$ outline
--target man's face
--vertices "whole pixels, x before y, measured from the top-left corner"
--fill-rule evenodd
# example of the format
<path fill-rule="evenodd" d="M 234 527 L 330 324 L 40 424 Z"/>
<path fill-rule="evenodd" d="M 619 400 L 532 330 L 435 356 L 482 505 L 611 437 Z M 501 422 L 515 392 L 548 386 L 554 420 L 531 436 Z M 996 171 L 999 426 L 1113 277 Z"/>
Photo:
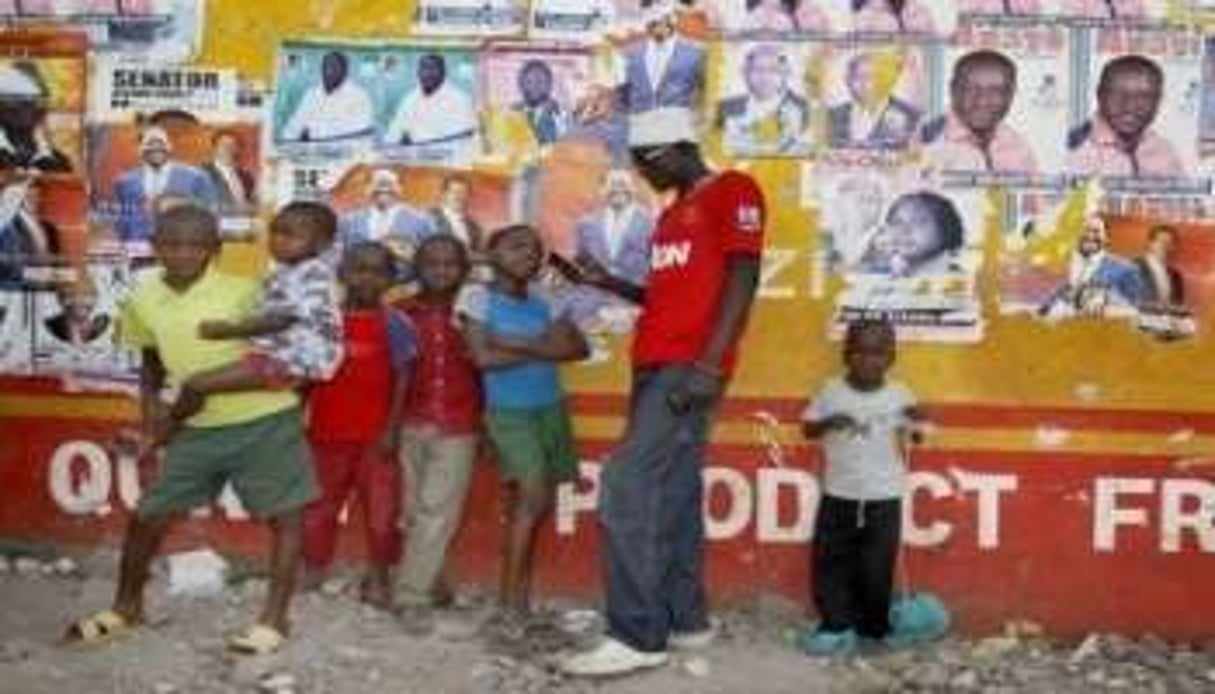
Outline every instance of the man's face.
<path fill-rule="evenodd" d="M 1153 74 L 1145 70 L 1130 68 L 1118 70 L 1109 76 L 1105 88 L 1098 91 L 1098 108 L 1101 116 L 1118 136 L 1125 140 L 1138 140 L 1155 118 L 1162 97 L 1163 85 L 1155 79 Z"/>
<path fill-rule="evenodd" d="M 788 76 L 788 66 L 783 62 L 780 55 L 772 52 L 761 52 L 752 55 L 746 64 L 745 77 L 748 89 L 753 97 L 760 100 L 772 99 L 785 90 Z"/>
<path fill-rule="evenodd" d="M 445 78 L 445 65 L 440 57 L 428 55 L 421 58 L 417 68 L 417 78 L 423 92 L 428 94 L 438 89 L 442 84 Z"/>
<path fill-rule="evenodd" d="M 518 84 L 523 100 L 528 105 L 537 105 L 545 102 L 551 97 L 552 87 L 552 79 L 550 73 L 545 69 L 537 65 L 531 65 L 520 72 Z"/>
<path fill-rule="evenodd" d="M 144 144 L 141 150 L 141 157 L 146 164 L 157 167 L 164 165 L 169 160 L 169 150 L 167 144 L 161 140 L 157 139 Z"/>
<path fill-rule="evenodd" d="M 676 24 L 673 16 L 669 16 L 646 23 L 646 32 L 649 38 L 654 41 L 661 42 L 666 40 L 675 34 L 676 30 Z"/>
<path fill-rule="evenodd" d="M 38 126 L 44 119 L 46 115 L 46 105 L 44 100 L 26 97 L 0 97 L 0 125 L 20 130 L 31 130 Z"/>
<path fill-rule="evenodd" d="M 982 133 L 991 132 L 1004 120 L 1012 104 L 1015 88 L 1012 75 L 998 64 L 989 62 L 977 62 L 964 65 L 951 84 L 952 107 L 955 114 L 971 131 Z"/>
<path fill-rule="evenodd" d="M 1103 224 L 1099 222 L 1090 222 L 1086 226 L 1078 242 L 1078 251 L 1083 256 L 1090 256 L 1101 252 L 1106 247 L 1106 232 Z"/>
<path fill-rule="evenodd" d="M 218 137 L 215 142 L 214 149 L 215 158 L 220 161 L 230 163 L 235 161 L 239 153 L 239 144 L 235 137 L 226 134 Z"/>
<path fill-rule="evenodd" d="M 659 145 L 655 146 L 635 147 L 629 151 L 635 168 L 642 177 L 655 191 L 665 192 L 674 188 L 677 182 L 676 163 L 677 155 L 673 145 Z"/>
<path fill-rule="evenodd" d="M 630 204 L 633 198 L 633 192 L 630 183 L 626 180 L 618 178 L 614 178 L 608 181 L 605 194 L 606 202 L 612 207 L 616 209 L 622 209 Z"/>
<path fill-rule="evenodd" d="M 849 63 L 846 82 L 849 90 L 855 100 L 863 104 L 873 104 L 880 100 L 876 70 L 876 62 L 869 56 L 859 56 Z"/>
<path fill-rule="evenodd" d="M 443 201 L 445 206 L 449 209 L 463 211 L 467 206 L 470 195 L 469 186 L 462 181 L 452 181 L 447 184 L 443 194 Z"/>
<path fill-rule="evenodd" d="M 339 54 L 334 53 L 330 53 L 325 55 L 322 61 L 322 83 L 326 91 L 332 91 L 337 88 L 345 81 L 347 74 L 347 67 L 345 59 Z"/>

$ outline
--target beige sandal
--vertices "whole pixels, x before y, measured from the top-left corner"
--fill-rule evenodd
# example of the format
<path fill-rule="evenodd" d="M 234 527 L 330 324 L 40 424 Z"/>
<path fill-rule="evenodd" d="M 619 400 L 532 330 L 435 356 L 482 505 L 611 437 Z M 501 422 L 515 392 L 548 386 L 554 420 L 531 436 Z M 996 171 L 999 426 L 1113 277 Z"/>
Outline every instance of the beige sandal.
<path fill-rule="evenodd" d="M 65 633 L 62 640 L 67 644 L 76 644 L 92 646 L 104 644 L 129 634 L 138 625 L 112 609 L 107 609 L 95 613 L 72 624 Z"/>
<path fill-rule="evenodd" d="M 286 640 L 285 635 L 276 628 L 259 623 L 251 626 L 241 632 L 230 637 L 227 642 L 227 647 L 229 651 L 246 655 L 266 655 L 277 651 Z"/>

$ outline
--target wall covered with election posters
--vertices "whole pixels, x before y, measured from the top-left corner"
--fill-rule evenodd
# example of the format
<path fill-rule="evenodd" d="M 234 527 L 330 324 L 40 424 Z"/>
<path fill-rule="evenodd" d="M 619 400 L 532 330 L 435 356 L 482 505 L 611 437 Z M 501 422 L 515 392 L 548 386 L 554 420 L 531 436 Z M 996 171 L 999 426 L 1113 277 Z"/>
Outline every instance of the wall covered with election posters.
<path fill-rule="evenodd" d="M 111 3 L 24 0 L 0 5 L 0 428 L 25 425 L 37 436 L 0 454 L 0 532 L 113 541 L 117 526 L 92 507 L 123 511 L 131 491 L 88 486 L 126 463 L 80 452 L 108 446 L 107 432 L 135 415 L 130 394 L 138 360 L 117 343 L 116 308 L 137 278 L 153 271 L 149 240 L 156 211 L 188 199 L 216 210 L 223 222 L 223 265 L 244 274 L 265 270 L 265 223 L 277 207 L 299 197 L 329 201 L 339 213 L 343 238 L 382 237 L 407 261 L 418 240 L 455 214 L 475 247 L 507 222 L 535 223 L 554 254 L 592 257 L 639 283 L 645 280 L 650 235 L 664 202 L 628 168 L 628 116 L 673 104 L 698 112 L 702 144 L 714 166 L 743 168 L 760 180 L 771 210 L 760 287 L 740 366 L 710 453 L 711 582 L 723 596 L 771 589 L 805 601 L 804 553 L 783 544 L 807 541 L 819 456 L 798 438 L 797 417 L 805 398 L 839 368 L 840 334 L 848 319 L 877 315 L 895 323 L 901 342 L 896 371 L 934 414 L 936 429 L 918 455 L 911 560 L 932 589 L 959 596 L 976 580 L 1012 576 L 1010 590 L 959 603 L 961 623 L 975 628 L 1026 615 L 1016 596 L 1062 596 L 1033 603 L 1034 617 L 1063 629 L 1129 625 L 1164 633 L 1194 633 L 1193 606 L 1208 607 L 1215 537 L 1215 363 L 1210 359 L 1215 311 L 1215 9 L 1198 1 L 1091 2 L 1084 0 L 802 0 L 798 2 L 680 0 L 671 14 L 632 0 L 386 0 L 253 3 L 230 0 L 133 0 Z M 564 369 L 587 480 L 563 492 L 557 532 L 545 538 L 545 556 L 592 566 L 593 502 L 584 495 L 623 423 L 634 308 L 550 273 L 544 276 L 591 338 L 592 358 Z M 1110 592 L 1137 590 L 1158 559 L 1180 568 L 1170 592 L 1131 611 L 1058 607 L 1086 588 L 1050 567 L 1062 552 L 1078 575 L 1112 575 Z M 463 569 L 492 566 L 492 527 L 473 519 L 460 540 Z M 237 514 L 219 514 L 223 545 L 248 548 L 251 526 Z M 1065 527 L 1059 548 L 1027 529 L 1038 516 Z M 491 470 L 480 470 L 476 495 L 492 506 Z M 575 587 L 546 565 L 540 581 L 557 590 Z M 1117 476 L 1125 468 L 1152 484 L 1136 486 Z M 1006 509 L 1008 535 L 991 525 Z"/>

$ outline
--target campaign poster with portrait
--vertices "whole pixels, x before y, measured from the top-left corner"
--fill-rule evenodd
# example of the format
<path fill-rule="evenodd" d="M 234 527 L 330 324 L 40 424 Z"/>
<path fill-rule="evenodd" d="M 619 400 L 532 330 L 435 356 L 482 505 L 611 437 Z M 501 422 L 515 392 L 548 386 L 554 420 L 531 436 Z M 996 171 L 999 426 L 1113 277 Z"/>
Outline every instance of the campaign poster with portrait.
<path fill-rule="evenodd" d="M 583 49 L 548 49 L 517 46 L 491 46 L 481 52 L 482 111 L 486 128 L 486 162 L 509 166 L 533 164 L 539 154 L 561 140 L 580 134 L 582 128 L 575 114 L 577 105 L 592 85 L 592 56 Z"/>
<path fill-rule="evenodd" d="M 32 371 L 33 357 L 33 336 L 31 298 L 27 292 L 0 289 L 0 374 L 27 375 Z"/>
<path fill-rule="evenodd" d="M 845 211 L 843 204 L 834 200 L 823 220 L 825 243 L 844 282 L 836 298 L 831 334 L 838 337 L 848 322 L 864 317 L 887 319 L 895 325 L 902 339 L 945 342 L 973 342 L 982 339 L 984 325 L 976 283 L 983 256 L 983 235 L 987 205 L 983 190 L 927 188 L 913 173 L 884 177 L 868 176 L 864 168 L 818 170 L 818 184 L 836 196 L 844 195 L 863 209 Z"/>
<path fill-rule="evenodd" d="M 52 285 L 84 257 L 88 244 L 83 180 L 77 177 L 55 176 L 24 176 L 11 179 L 0 188 L 0 290 L 35 290 Z"/>
<path fill-rule="evenodd" d="M 204 24 L 205 0 L 4 0 L 0 5 L 0 19 L 16 23 L 57 24 L 85 32 L 91 45 L 98 51 L 138 53 L 144 59 L 172 61 L 185 61 L 195 54 L 200 43 Z"/>
<path fill-rule="evenodd" d="M 82 168 L 83 121 L 86 99 L 86 54 L 88 46 L 86 37 L 79 32 L 31 29 L 0 32 L 0 170 L 29 169 L 42 173 L 79 175 Z"/>
<path fill-rule="evenodd" d="M 261 133 L 257 110 L 247 113 L 233 112 L 204 120 L 187 111 L 162 111 L 121 122 L 96 122 L 89 125 L 90 177 L 91 182 L 89 214 L 93 250 L 138 256 L 149 255 L 156 212 L 170 205 L 188 201 L 211 209 L 219 215 L 221 232 L 226 241 L 247 241 L 253 237 L 261 194 Z"/>
<path fill-rule="evenodd" d="M 750 43 L 732 42 L 723 47 L 724 55 L 719 64 L 720 98 L 716 101 L 713 123 L 721 135 L 724 152 L 735 158 L 785 157 L 805 157 L 814 145 L 813 124 L 821 105 L 806 93 L 806 66 L 829 52 L 822 43 L 759 41 Z"/>
<path fill-rule="evenodd" d="M 528 0 L 419 0 L 416 5 L 416 13 L 413 25 L 413 33 L 422 36 L 454 36 L 497 37 L 522 35 L 527 26 L 529 5 Z"/>
<path fill-rule="evenodd" d="M 719 0 L 712 5 L 715 28 L 721 33 L 728 36 L 743 36 L 752 38 L 777 39 L 784 37 L 815 38 L 826 38 L 830 35 L 844 33 L 851 18 L 844 8 L 830 0 Z"/>
<path fill-rule="evenodd" d="M 943 56 L 943 99 L 935 99 L 918 137 L 925 165 L 940 172 L 946 185 L 999 186 L 1054 189 L 1065 184 L 1065 137 L 1069 121 L 1068 96 L 1071 87 L 1069 30 L 1057 23 L 993 22 L 963 24 Z"/>
<path fill-rule="evenodd" d="M 1152 217 L 1108 215 L 1085 210 L 1065 198 L 1036 230 L 1038 235 L 1027 239 L 1007 235 L 1000 266 L 1001 312 L 1008 314 L 1026 314 L 1051 322 L 1079 319 L 1124 321 L 1145 333 L 1167 341 L 1192 337 L 1215 304 L 1215 231 L 1209 222 L 1180 222 Z"/>
<path fill-rule="evenodd" d="M 531 39 L 571 41 L 582 43 L 598 43 L 616 30 L 619 22 L 623 23 L 634 13 L 628 9 L 638 3 L 627 0 L 532 0 L 527 34 Z"/>
<path fill-rule="evenodd" d="M 61 376 L 66 389 L 132 389 L 137 383 L 138 364 L 135 353 L 117 343 L 116 334 L 118 305 L 131 289 L 131 279 L 127 264 L 120 259 L 104 260 L 94 258 L 86 265 L 76 269 L 72 278 L 61 281 L 49 290 L 35 293 L 33 305 L 33 367 L 36 374 Z"/>
<path fill-rule="evenodd" d="M 91 66 L 89 121 L 90 176 L 93 183 L 91 218 L 103 230 L 102 239 L 141 244 L 148 240 L 157 198 L 188 199 L 217 211 L 225 240 L 251 239 L 260 199 L 262 150 L 261 122 L 263 114 L 260 99 L 248 99 L 234 70 L 98 59 Z"/>
<path fill-rule="evenodd" d="M 1151 28 L 1103 27 L 1075 31 L 1074 94 L 1082 96 L 1072 107 L 1072 124 L 1067 136 L 1068 153 L 1064 165 L 1072 175 L 1101 177 L 1110 195 L 1204 196 L 1209 191 L 1209 178 L 1200 167 L 1197 127 L 1202 98 L 1202 37 L 1192 30 Z"/>
<path fill-rule="evenodd" d="M 380 85 L 383 78 L 381 46 L 369 44 L 286 41 L 281 44 L 278 52 L 272 115 L 272 141 L 275 153 L 282 156 L 330 159 L 344 159 L 369 153 L 377 140 L 378 115 L 383 109 Z"/>
<path fill-rule="evenodd" d="M 1173 0 L 1059 0 L 1059 14 L 1069 22 L 1082 26 L 1162 26 L 1186 21 L 1190 14 L 1188 7 L 1182 8 L 1183 3 Z"/>
<path fill-rule="evenodd" d="M 887 42 L 929 42 L 945 39 L 952 35 L 958 23 L 958 4 L 956 0 L 905 0 L 899 3 L 888 0 L 834 0 L 836 12 L 841 16 L 841 21 L 837 24 L 842 32 L 853 38 Z"/>
<path fill-rule="evenodd" d="M 810 64 L 806 81 L 810 91 L 818 93 L 818 100 L 824 104 L 823 131 L 828 148 L 879 151 L 905 151 L 914 143 L 925 117 L 930 92 L 933 88 L 929 48 L 918 45 L 863 44 L 833 44 L 834 49 L 823 55 L 824 60 Z"/>
<path fill-rule="evenodd" d="M 389 159 L 417 164 L 466 167 L 481 155 L 482 144 L 477 53 L 470 45 L 395 45 L 382 49 L 379 81 L 382 97 L 376 116 L 380 126 L 379 153 Z"/>
<path fill-rule="evenodd" d="M 1019 20 L 1038 21 L 1045 17 L 1054 17 L 1060 15 L 1062 0 L 958 0 L 958 10 L 961 24 L 974 19 L 1015 22 Z"/>

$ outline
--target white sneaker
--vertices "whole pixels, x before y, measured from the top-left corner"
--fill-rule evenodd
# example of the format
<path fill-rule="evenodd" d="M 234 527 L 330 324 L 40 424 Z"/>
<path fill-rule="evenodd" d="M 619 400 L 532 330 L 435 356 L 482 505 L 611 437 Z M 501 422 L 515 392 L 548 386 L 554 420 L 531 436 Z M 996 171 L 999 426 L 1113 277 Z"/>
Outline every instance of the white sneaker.
<path fill-rule="evenodd" d="M 569 657 L 561 663 L 560 668 L 566 675 L 592 677 L 604 677 L 625 674 L 643 669 L 664 665 L 668 659 L 667 652 L 646 652 L 635 649 L 615 639 L 608 637 L 592 650 Z"/>
<path fill-rule="evenodd" d="M 719 629 L 717 622 L 712 622 L 704 628 L 694 631 L 672 631 L 668 637 L 668 648 L 684 651 L 701 649 L 710 645 L 718 635 Z"/>

